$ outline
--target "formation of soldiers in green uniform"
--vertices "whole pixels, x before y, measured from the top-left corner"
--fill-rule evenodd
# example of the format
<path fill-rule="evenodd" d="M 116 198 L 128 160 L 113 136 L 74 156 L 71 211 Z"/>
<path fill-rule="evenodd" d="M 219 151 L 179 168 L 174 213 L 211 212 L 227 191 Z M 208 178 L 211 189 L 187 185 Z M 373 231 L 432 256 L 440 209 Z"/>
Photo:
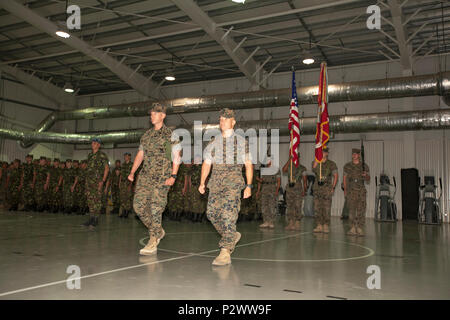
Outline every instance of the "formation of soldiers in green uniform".
<path fill-rule="evenodd" d="M 110 170 L 106 154 L 99 150 L 101 145 L 100 139 L 92 139 L 92 150 L 87 159 L 82 161 L 67 159 L 62 162 L 56 158 L 52 160 L 43 156 L 38 160 L 29 154 L 23 164 L 17 158 L 10 164 L 2 161 L 0 169 L 0 206 L 11 211 L 62 212 L 68 214 L 91 214 L 84 226 L 95 227 L 98 223 L 99 214 L 105 214 L 110 195 L 113 207 L 110 213 L 126 219 L 137 207 L 136 218 L 151 219 L 144 215 L 146 209 L 139 206 L 147 200 L 135 197 L 142 165 L 134 166 L 130 153 L 125 153 L 123 162 L 116 160 L 114 169 Z M 165 138 L 160 146 L 154 140 L 147 146 L 143 141 L 140 147 L 162 151 L 160 160 L 164 165 L 152 163 L 151 152 L 147 152 L 146 169 L 144 173 L 151 169 L 157 168 L 166 179 L 173 179 L 173 185 L 165 185 L 161 190 L 161 205 L 154 209 L 157 214 L 164 212 L 170 219 L 178 221 L 183 217 L 194 222 L 202 222 L 206 216 L 208 203 L 212 202 L 209 187 L 200 192 L 199 187 L 208 183 L 211 177 L 202 182 L 202 155 L 196 155 L 192 165 L 190 161 L 180 164 L 177 174 L 170 175 L 171 160 L 164 145 L 170 132 L 164 125 L 161 132 Z M 280 172 L 277 168 L 271 175 L 263 175 L 252 167 L 251 195 L 244 198 L 243 189 L 239 190 L 240 198 L 236 218 L 237 222 L 263 219 L 262 228 L 273 228 L 277 211 L 281 180 Z M 365 186 L 370 181 L 369 166 L 360 162 L 360 149 L 352 149 L 352 161 L 345 164 L 342 187 L 345 197 L 345 211 L 350 223 L 350 229 L 347 234 L 353 236 L 364 236 L 364 230 L 367 192 Z M 315 227 L 313 233 L 330 233 L 331 204 L 338 179 L 338 170 L 335 162 L 328 159 L 329 149 L 325 148 L 323 163 L 312 162 L 312 170 L 316 177 L 313 187 Z M 299 231 L 302 217 L 302 203 L 307 189 L 306 168 L 302 165 L 294 167 L 290 158 L 281 171 L 289 177 L 285 190 L 287 231 Z M 143 196 L 146 186 L 154 186 L 145 174 L 140 186 Z M 242 166 L 234 174 L 247 180 L 247 169 Z M 157 239 L 161 239 L 163 230 L 149 229 Z M 226 116 L 232 118 L 234 114 L 226 109 Z M 160 133 L 148 132 L 159 138 Z M 267 168 L 272 165 L 269 158 Z"/>

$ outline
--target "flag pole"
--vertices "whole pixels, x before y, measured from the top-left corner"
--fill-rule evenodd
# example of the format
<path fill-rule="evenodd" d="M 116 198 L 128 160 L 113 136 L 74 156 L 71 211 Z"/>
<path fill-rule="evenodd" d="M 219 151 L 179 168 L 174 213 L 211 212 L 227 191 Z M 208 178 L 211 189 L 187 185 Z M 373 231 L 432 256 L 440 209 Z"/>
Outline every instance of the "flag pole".
<path fill-rule="evenodd" d="M 295 182 L 293 180 L 292 174 L 293 168 L 292 169 L 293 165 L 293 157 L 292 142 L 293 134 L 291 129 L 290 150 L 291 150 L 290 165 L 290 183 L 291 183 Z"/>

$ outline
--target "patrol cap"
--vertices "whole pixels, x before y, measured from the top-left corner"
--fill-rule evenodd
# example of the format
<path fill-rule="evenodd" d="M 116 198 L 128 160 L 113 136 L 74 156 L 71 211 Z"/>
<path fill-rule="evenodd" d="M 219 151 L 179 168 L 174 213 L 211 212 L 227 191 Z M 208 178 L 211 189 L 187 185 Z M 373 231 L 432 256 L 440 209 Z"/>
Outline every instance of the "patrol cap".
<path fill-rule="evenodd" d="M 161 105 L 162 104 L 157 103 L 153 103 L 152 106 L 152 107 L 149 112 L 149 113 L 154 112 L 159 112 L 166 113 L 166 107 Z"/>
<path fill-rule="evenodd" d="M 222 108 L 224 109 L 220 110 L 220 117 L 229 118 L 235 118 L 235 114 L 234 110 L 227 108 Z"/>
<path fill-rule="evenodd" d="M 102 143 L 102 142 L 100 138 L 95 137 L 93 138 L 92 138 L 91 142 L 96 142 L 100 144 Z"/>
<path fill-rule="evenodd" d="M 66 162 L 72 162 L 72 159 L 66 159 L 65 163 Z"/>
<path fill-rule="evenodd" d="M 28 155 L 27 153 L 26 158 L 33 158 L 33 155 L 29 154 Z"/>
<path fill-rule="evenodd" d="M 73 160 L 73 163 L 79 163 L 79 160 Z"/>
<path fill-rule="evenodd" d="M 15 158 L 13 162 L 21 163 L 20 162 L 20 160 L 16 158 L 16 160 Z"/>
<path fill-rule="evenodd" d="M 330 149 L 331 148 L 329 148 L 327 146 L 323 147 L 323 150 L 321 151 L 329 153 Z"/>
<path fill-rule="evenodd" d="M 357 148 L 352 148 L 352 154 L 360 154 L 361 152 L 361 150 Z"/>
<path fill-rule="evenodd" d="M 82 160 L 81 163 L 83 164 L 87 164 L 87 160 Z"/>
<path fill-rule="evenodd" d="M 42 156 L 41 155 L 40 160 L 46 160 L 48 159 L 44 156 Z"/>
<path fill-rule="evenodd" d="M 127 156 L 131 156 L 131 153 L 127 152 L 126 153 L 125 151 L 124 156 L 129 155 Z"/>
<path fill-rule="evenodd" d="M 54 158 L 53 162 L 60 162 L 60 159 L 58 158 Z"/>

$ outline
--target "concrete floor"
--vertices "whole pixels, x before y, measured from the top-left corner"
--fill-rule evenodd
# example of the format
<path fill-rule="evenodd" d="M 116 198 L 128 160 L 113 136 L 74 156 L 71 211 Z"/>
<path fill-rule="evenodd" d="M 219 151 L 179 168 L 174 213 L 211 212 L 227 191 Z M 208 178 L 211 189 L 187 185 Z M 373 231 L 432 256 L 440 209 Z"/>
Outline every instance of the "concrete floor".
<path fill-rule="evenodd" d="M 97 232 L 79 226 L 87 217 L 74 215 L 0 212 L 0 299 L 256 299 L 429 299 L 450 299 L 450 274 L 449 225 L 427 226 L 411 222 L 392 224 L 380 224 L 368 219 L 365 238 L 354 238 L 346 236 L 347 225 L 337 218 L 332 218 L 330 235 L 317 235 L 312 233 L 313 219 L 304 218 L 300 232 L 284 232 L 284 220 L 280 217 L 274 230 L 259 230 L 257 222 L 243 222 L 238 224 L 242 239 L 232 256 L 233 264 L 227 267 L 214 267 L 210 264 L 218 252 L 217 245 L 219 237 L 209 222 L 199 223 L 164 221 L 166 236 L 160 243 L 157 255 L 146 257 L 139 256 L 138 251 L 146 242 L 147 233 L 142 224 L 133 218 L 121 219 L 114 215 L 102 216 Z M 69 265 L 78 265 L 81 271 L 80 289 L 67 289 L 67 280 L 72 273 L 66 273 Z M 367 280 L 371 276 L 366 269 L 373 264 L 380 268 L 381 289 L 367 289 Z"/>

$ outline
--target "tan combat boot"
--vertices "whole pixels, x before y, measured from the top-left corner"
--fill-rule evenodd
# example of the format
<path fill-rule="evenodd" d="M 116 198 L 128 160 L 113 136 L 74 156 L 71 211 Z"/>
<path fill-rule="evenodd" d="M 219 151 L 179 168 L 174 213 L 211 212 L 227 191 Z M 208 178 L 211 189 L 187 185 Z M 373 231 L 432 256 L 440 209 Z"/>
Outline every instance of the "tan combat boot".
<path fill-rule="evenodd" d="M 272 229 L 274 229 L 274 224 L 272 223 L 268 223 L 267 228 Z"/>
<path fill-rule="evenodd" d="M 364 236 L 365 235 L 362 229 L 358 227 L 357 228 L 357 232 L 358 236 Z"/>
<path fill-rule="evenodd" d="M 322 225 L 320 224 L 312 231 L 315 233 L 319 233 L 323 232 Z"/>
<path fill-rule="evenodd" d="M 230 252 L 228 249 L 222 248 L 219 255 L 216 257 L 212 263 L 212 265 L 218 266 L 222 266 L 231 264 L 231 261 Z"/>
<path fill-rule="evenodd" d="M 285 228 L 286 231 L 289 231 L 294 229 L 294 221 L 291 220 Z"/>
<path fill-rule="evenodd" d="M 329 233 L 329 229 L 328 224 L 324 224 L 326 225 L 323 225 L 323 233 L 329 234 L 327 233 Z"/>
<path fill-rule="evenodd" d="M 266 222 L 265 222 L 258 227 L 263 228 L 267 228 L 268 227 L 268 223 Z"/>
<path fill-rule="evenodd" d="M 293 230 L 298 231 L 301 229 L 300 221 L 298 220 L 296 221 L 295 222 L 293 228 Z"/>
<path fill-rule="evenodd" d="M 347 235 L 353 236 L 358 234 L 357 233 L 356 229 L 354 225 L 352 225 L 352 227 L 347 233 Z"/>
<path fill-rule="evenodd" d="M 157 252 L 157 245 L 159 244 L 159 240 L 156 237 L 152 236 L 151 236 L 146 246 L 140 250 L 140 254 L 143 255 L 151 255 Z"/>

